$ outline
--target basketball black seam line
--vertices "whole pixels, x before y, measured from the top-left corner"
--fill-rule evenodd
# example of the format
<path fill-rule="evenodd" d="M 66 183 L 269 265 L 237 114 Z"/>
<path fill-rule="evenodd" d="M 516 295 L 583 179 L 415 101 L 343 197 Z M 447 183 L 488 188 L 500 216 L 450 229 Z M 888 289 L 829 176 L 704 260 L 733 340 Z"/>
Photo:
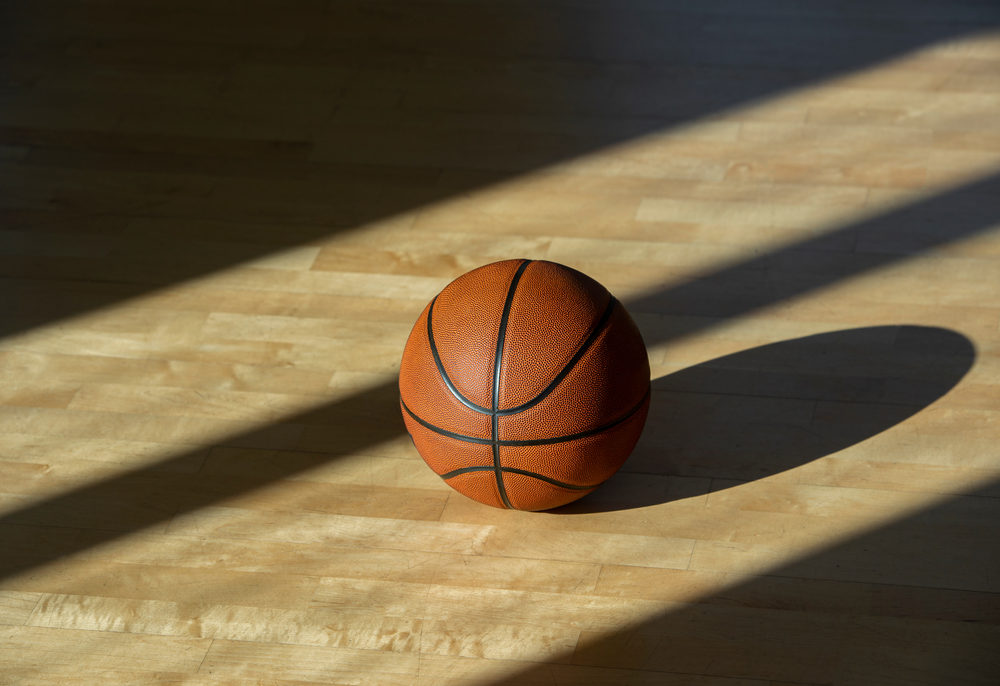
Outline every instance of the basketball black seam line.
<path fill-rule="evenodd" d="M 600 433 L 626 421 L 639 411 L 650 395 L 652 389 L 648 387 L 641 400 L 622 416 L 606 424 L 585 431 L 554 437 L 539 439 L 515 440 L 498 440 L 474 437 L 450 431 L 437 426 L 416 415 L 401 398 L 400 401 L 404 411 L 422 426 L 438 434 L 464 442 L 486 445 L 491 445 L 495 442 L 501 446 L 509 446 L 518 447 L 556 444 L 576 440 Z"/>
<path fill-rule="evenodd" d="M 498 416 L 507 416 L 520 413 L 539 403 L 547 397 L 572 370 L 597 339 L 609 322 L 617 301 L 612 295 L 604 311 L 584 342 L 577 350 L 574 355 L 563 367 L 550 384 L 532 399 L 519 406 L 497 411 Z M 430 303 L 427 318 L 427 336 L 433 359 L 441 377 L 451 394 L 463 404 L 473 410 L 481 414 L 492 415 L 492 410 L 474 403 L 463 395 L 454 384 L 447 373 L 439 354 L 433 334 L 432 318 L 434 306 L 437 296 Z"/>
<path fill-rule="evenodd" d="M 538 473 L 522 469 L 510 467 L 502 467 L 502 471 L 522 475 L 541 480 L 556 486 L 570 490 L 592 490 L 601 484 L 587 485 L 577 485 L 565 483 Z M 456 469 L 445 474 L 439 475 L 442 479 L 447 480 L 456 476 L 467 473 L 492 470 L 493 466 L 473 466 Z"/>
<path fill-rule="evenodd" d="M 401 397 L 400 402 L 405 412 L 415 421 L 426 428 L 445 437 L 451 438 L 465 442 L 483 445 L 492 445 L 493 441 L 492 439 L 469 436 L 453 432 L 434 425 L 415 414 L 406 404 Z"/>
<path fill-rule="evenodd" d="M 437 296 L 431 302 L 428 310 L 427 319 L 427 336 L 433 359 L 440 375 L 446 386 L 453 396 L 466 406 L 475 411 L 481 414 L 491 414 L 491 409 L 477 405 L 463 395 L 457 388 L 451 380 L 445 369 L 441 359 L 434 339 L 432 321 L 433 311 Z"/>
<path fill-rule="evenodd" d="M 514 509 L 510 502 L 505 489 L 500 459 L 498 412 L 502 360 L 508 322 L 516 288 L 527 267 L 532 261 L 526 260 L 520 264 L 511 281 L 506 297 L 499 325 L 493 375 L 491 418 L 491 439 L 494 462 L 494 474 L 499 494 L 505 507 L 509 509 Z"/>
<path fill-rule="evenodd" d="M 617 301 L 612 295 L 607 306 L 585 341 L 577 350 L 573 356 L 564 366 L 548 386 L 531 400 L 517 407 L 499 411 L 498 415 L 507 416 L 523 412 L 544 400 L 561 382 L 572 370 L 597 339 L 609 321 Z"/>
<path fill-rule="evenodd" d="M 499 441 L 499 416 L 508 416 L 520 413 L 540 403 L 560 384 L 594 343 L 607 325 L 618 302 L 614 297 L 609 295 L 608 303 L 586 339 L 546 388 L 533 398 L 522 405 L 504 410 L 498 410 L 499 398 L 499 383 L 506 328 L 512 306 L 515 289 L 522 275 L 532 260 L 525 260 L 517 269 L 509 287 L 501 317 L 494 368 L 492 408 L 488 409 L 472 402 L 460 392 L 449 377 L 441 359 L 434 339 L 432 318 L 437 296 L 430 303 L 427 316 L 427 336 L 433 359 L 440 375 L 449 391 L 464 405 L 481 414 L 489 414 L 491 418 L 491 440 L 480 439 L 451 432 L 435 426 L 419 417 L 400 399 L 401 403 L 414 420 L 433 431 L 462 441 L 491 445 L 494 458 L 494 471 L 499 493 L 506 508 L 512 509 L 503 484 L 502 472 L 506 469 L 500 465 L 499 446 L 504 445 L 515 446 L 544 445 L 558 443 L 585 437 L 612 427 L 632 416 L 642 406 L 645 398 L 621 418 L 596 429 L 562 437 L 524 441 Z"/>

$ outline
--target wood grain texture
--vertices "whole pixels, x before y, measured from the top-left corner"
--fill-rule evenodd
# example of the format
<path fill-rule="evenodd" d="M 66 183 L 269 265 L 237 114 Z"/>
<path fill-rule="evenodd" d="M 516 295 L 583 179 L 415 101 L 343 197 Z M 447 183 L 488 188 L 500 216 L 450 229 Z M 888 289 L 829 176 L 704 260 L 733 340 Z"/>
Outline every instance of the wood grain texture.
<path fill-rule="evenodd" d="M 777 0 L 508 2 L 303 0 L 76 2 L 6 3 L 0 21 L 0 685 L 96 684 L 448 686 L 993 686 L 1000 678 L 1000 108 L 1000 12 L 991 0 L 792 3 Z M 555 512 L 531 513 L 488 509 L 455 493 L 423 464 L 403 430 L 395 381 L 404 342 L 423 305 L 453 278 L 486 262 L 519 257 L 560 261 L 598 278 L 628 307 L 648 344 L 653 398 L 646 433 L 622 471 L 590 496 Z"/>

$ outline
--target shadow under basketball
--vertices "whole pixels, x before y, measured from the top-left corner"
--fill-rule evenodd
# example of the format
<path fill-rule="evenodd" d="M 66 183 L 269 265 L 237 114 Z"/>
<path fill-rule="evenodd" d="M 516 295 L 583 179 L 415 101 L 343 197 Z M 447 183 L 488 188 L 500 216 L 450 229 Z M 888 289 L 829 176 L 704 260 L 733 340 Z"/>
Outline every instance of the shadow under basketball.
<path fill-rule="evenodd" d="M 918 326 L 878 326 L 835 331 L 764 345 L 705 362 L 654 380 L 650 414 L 641 440 L 621 471 L 594 492 L 579 501 L 550 512 L 569 514 L 630 509 L 703 494 L 788 470 L 855 445 L 906 420 L 945 394 L 961 380 L 975 360 L 975 349 L 967 337 L 947 329 Z"/>

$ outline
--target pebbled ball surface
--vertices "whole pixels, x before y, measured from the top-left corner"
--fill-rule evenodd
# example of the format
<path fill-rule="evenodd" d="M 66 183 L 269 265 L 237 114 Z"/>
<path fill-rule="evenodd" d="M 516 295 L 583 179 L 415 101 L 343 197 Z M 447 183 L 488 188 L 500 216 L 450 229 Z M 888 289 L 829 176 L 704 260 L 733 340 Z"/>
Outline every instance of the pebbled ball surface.
<path fill-rule="evenodd" d="M 519 260 L 496 262 L 468 272 L 448 285 L 419 315 L 404 350 L 399 379 L 402 415 L 417 450 L 429 466 L 459 492 L 489 506 L 529 510 L 550 509 L 577 500 L 613 475 L 632 451 L 645 423 L 649 401 L 649 364 L 641 335 L 625 309 L 603 286 L 580 272 L 554 262 Z"/>

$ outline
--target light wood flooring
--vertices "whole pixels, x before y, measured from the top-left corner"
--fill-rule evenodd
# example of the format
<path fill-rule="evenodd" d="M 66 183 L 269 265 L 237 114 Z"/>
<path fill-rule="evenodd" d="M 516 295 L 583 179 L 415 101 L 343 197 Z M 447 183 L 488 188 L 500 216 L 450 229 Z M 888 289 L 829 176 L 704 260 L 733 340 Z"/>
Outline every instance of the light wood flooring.
<path fill-rule="evenodd" d="M 474 1 L 62 0 L 2 3 L 0 25 L 0 684 L 226 684 L 400 686 L 994 686 L 1000 682 L 1000 5 L 993 1 L 592 0 Z M 455 276 L 486 262 L 516 257 L 556 260 L 595 276 L 629 307 L 649 347 L 654 393 L 647 431 L 622 471 L 591 496 L 553 513 L 488 509 L 454 492 L 420 460 L 402 429 L 394 380 L 405 339 L 425 303 Z"/>

